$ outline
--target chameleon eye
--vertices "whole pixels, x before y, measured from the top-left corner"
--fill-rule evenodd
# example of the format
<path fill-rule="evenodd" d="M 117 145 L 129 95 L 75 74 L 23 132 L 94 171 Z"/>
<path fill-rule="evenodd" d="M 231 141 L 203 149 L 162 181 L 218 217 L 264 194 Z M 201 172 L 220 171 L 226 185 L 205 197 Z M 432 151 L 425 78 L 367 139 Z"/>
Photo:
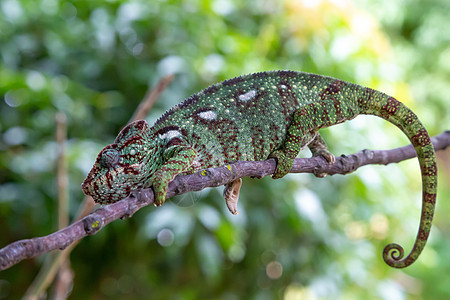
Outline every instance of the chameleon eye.
<path fill-rule="evenodd" d="M 105 150 L 104 150 L 101 156 L 100 162 L 101 166 L 108 168 L 111 168 L 115 166 L 119 163 L 120 158 L 120 154 L 118 150 L 114 149 L 107 149 Z"/>

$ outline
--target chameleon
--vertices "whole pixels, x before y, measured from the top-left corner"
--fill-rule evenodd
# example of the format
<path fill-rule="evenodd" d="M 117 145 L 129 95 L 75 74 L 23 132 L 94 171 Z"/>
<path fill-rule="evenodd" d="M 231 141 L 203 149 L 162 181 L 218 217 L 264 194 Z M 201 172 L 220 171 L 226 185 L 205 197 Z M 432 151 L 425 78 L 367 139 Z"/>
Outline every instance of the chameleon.
<path fill-rule="evenodd" d="M 392 123 L 404 132 L 414 147 L 420 164 L 422 179 L 422 212 L 418 233 L 411 251 L 405 258 L 403 247 L 393 242 L 384 248 L 383 259 L 391 267 L 404 268 L 416 261 L 424 248 L 430 232 L 436 202 L 437 170 L 434 149 L 427 131 L 418 118 L 408 107 L 394 98 L 376 90 L 330 77 L 295 71 L 266 71 L 233 78 L 211 86 L 191 96 L 166 112 L 150 127 L 145 120 L 134 121 L 122 129 L 112 144 L 106 146 L 98 155 L 93 167 L 82 184 L 83 192 L 101 204 L 113 203 L 127 197 L 132 190 L 153 187 L 155 194 L 155 205 L 160 207 L 165 201 L 168 183 L 180 174 L 190 174 L 207 168 L 216 167 L 239 161 L 257 161 L 274 158 L 277 163 L 272 178 L 281 178 L 289 172 L 296 157 L 301 149 L 308 147 L 314 156 L 322 156 L 331 164 L 335 163 L 335 156 L 330 153 L 318 130 L 352 119 L 359 115 L 375 115 Z M 236 215 L 241 179 L 237 179 L 225 185 L 224 196 L 229 210 Z"/>

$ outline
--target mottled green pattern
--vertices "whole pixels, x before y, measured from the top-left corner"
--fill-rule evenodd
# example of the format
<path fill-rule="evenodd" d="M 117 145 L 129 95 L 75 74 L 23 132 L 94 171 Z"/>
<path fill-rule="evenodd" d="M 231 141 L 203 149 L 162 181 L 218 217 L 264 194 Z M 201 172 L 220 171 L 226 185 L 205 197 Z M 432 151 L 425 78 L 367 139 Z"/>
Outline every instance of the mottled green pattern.
<path fill-rule="evenodd" d="M 422 172 L 423 188 L 423 207 L 419 232 L 412 251 L 407 257 L 403 258 L 403 250 L 398 244 L 390 244 L 385 249 L 383 257 L 390 266 L 402 268 L 409 265 L 416 260 L 425 245 L 431 227 L 436 195 L 436 168 L 434 152 L 427 132 L 414 113 L 395 99 L 377 91 L 328 77 L 294 71 L 278 71 L 257 73 L 231 79 L 212 86 L 194 95 L 166 113 L 150 128 L 145 121 L 137 121 L 124 128 L 113 143 L 100 152 L 96 162 L 83 184 L 83 191 L 100 203 L 111 203 L 126 197 L 131 190 L 154 185 L 157 206 L 165 201 L 167 185 L 177 174 L 185 174 L 206 168 L 218 166 L 239 160 L 250 161 L 262 160 L 272 157 L 277 158 L 277 168 L 272 178 L 281 178 L 289 171 L 298 152 L 308 144 L 314 154 L 324 156 L 330 163 L 334 163 L 334 156 L 330 154 L 318 133 L 319 129 L 350 120 L 360 114 L 369 114 L 381 117 L 395 124 L 409 137 L 417 152 Z M 240 185 L 233 185 L 235 189 L 225 192 L 228 207 L 235 214 Z"/>

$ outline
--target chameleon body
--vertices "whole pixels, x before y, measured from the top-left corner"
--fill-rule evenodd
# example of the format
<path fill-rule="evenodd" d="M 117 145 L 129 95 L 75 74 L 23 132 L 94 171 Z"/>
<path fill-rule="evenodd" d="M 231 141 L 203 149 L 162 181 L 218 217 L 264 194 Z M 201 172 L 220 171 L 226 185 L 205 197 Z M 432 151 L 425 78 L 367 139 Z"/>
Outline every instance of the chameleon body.
<path fill-rule="evenodd" d="M 384 248 L 383 258 L 388 265 L 399 268 L 406 267 L 415 261 L 425 246 L 431 227 L 436 198 L 437 172 L 434 150 L 427 131 L 413 112 L 399 101 L 381 92 L 333 78 L 293 71 L 273 71 L 251 74 L 234 78 L 206 88 L 168 111 L 151 127 L 143 120 L 131 123 L 120 132 L 114 143 L 107 146 L 100 152 L 92 169 L 82 185 L 84 193 L 93 197 L 96 202 L 104 204 L 118 201 L 126 197 L 132 190 L 153 186 L 156 205 L 161 205 L 165 200 L 168 183 L 178 174 L 188 174 L 206 168 L 219 166 L 237 161 L 258 161 L 272 157 L 277 160 L 277 168 L 272 178 L 280 178 L 288 173 L 296 156 L 301 149 L 308 146 L 314 155 L 320 155 L 334 164 L 334 156 L 329 153 L 324 142 L 318 133 L 319 129 L 350 120 L 358 115 L 365 114 L 378 116 L 394 124 L 404 132 L 415 148 L 421 168 L 423 187 L 422 212 L 419 230 L 412 251 L 404 258 L 402 246 L 395 244 L 390 244 Z M 237 180 L 226 185 L 224 193 L 230 212 L 235 213 L 241 181 Z"/>

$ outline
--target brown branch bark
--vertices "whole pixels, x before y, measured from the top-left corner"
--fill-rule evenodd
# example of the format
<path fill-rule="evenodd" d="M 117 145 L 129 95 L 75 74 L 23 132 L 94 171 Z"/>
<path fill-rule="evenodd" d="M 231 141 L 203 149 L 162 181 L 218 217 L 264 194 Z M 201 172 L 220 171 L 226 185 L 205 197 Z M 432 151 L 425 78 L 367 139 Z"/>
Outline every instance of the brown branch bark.
<path fill-rule="evenodd" d="M 88 235 L 94 235 L 105 226 L 116 219 L 130 218 L 137 210 L 152 203 L 154 198 L 152 188 L 138 191 L 134 191 L 125 199 L 98 209 L 94 212 L 69 226 L 47 236 L 17 241 L 10 244 L 0 250 L 0 270 L 6 269 L 26 258 L 31 258 L 56 249 L 63 249 L 75 242 Z M 216 168 L 212 168 L 186 176 L 178 176 L 169 185 L 167 197 L 168 198 L 191 191 L 198 191 L 208 187 L 220 186 L 238 178 L 249 176 L 259 178 L 272 174 L 275 169 L 276 163 L 274 159 L 264 161 L 248 162 L 240 161 L 229 165 Z M 362 166 L 370 164 L 383 164 L 396 163 L 416 156 L 412 144 L 404 147 L 388 150 L 364 150 L 352 155 L 337 157 L 335 164 L 330 165 L 322 157 L 304 158 L 297 158 L 290 173 L 310 173 L 317 174 L 326 173 L 330 175 L 351 173 Z M 436 151 L 445 150 L 450 144 L 450 131 L 446 131 L 431 139 Z"/>

